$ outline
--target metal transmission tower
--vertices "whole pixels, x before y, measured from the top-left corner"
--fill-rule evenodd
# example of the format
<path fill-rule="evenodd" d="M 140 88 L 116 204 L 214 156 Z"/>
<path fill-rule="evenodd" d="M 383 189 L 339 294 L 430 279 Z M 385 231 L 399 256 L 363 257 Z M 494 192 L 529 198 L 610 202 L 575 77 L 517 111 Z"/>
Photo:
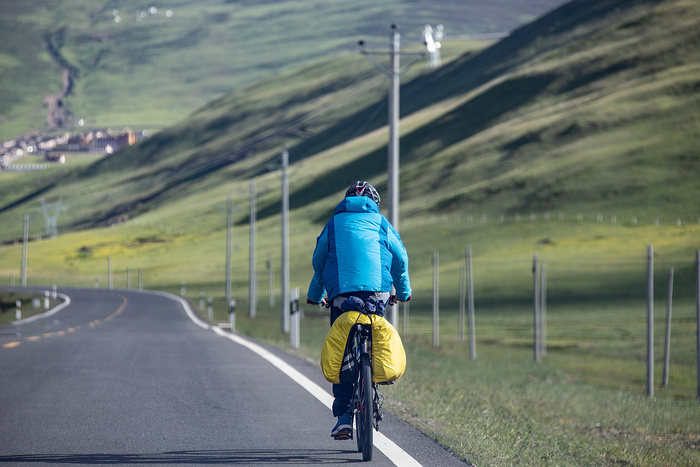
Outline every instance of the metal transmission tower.
<path fill-rule="evenodd" d="M 388 110 L 389 132 L 387 173 L 388 181 L 388 219 L 398 232 L 399 226 L 399 111 L 400 107 L 399 96 L 400 77 L 402 73 L 400 69 L 400 55 L 408 55 L 415 58 L 404 68 L 403 72 L 407 71 L 409 67 L 425 56 L 425 52 L 419 53 L 400 53 L 400 35 L 398 31 L 398 24 L 391 24 L 390 51 L 365 50 L 365 41 L 360 40 L 358 44 L 361 54 L 365 55 L 375 66 L 390 77 L 390 84 L 388 100 Z M 387 69 L 374 59 L 373 55 L 390 55 L 391 69 Z"/>
<path fill-rule="evenodd" d="M 62 206 L 62 197 L 55 204 L 51 205 L 47 205 L 44 199 L 45 198 L 41 198 L 41 211 L 46 223 L 46 236 L 54 238 L 58 236 L 57 229 L 57 220 L 59 216 L 61 211 L 67 209 Z"/>

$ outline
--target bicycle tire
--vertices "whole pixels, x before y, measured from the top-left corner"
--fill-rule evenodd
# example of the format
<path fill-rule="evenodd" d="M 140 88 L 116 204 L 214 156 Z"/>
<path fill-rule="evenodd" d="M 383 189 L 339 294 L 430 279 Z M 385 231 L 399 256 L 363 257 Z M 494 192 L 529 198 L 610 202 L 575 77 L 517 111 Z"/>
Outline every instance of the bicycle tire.
<path fill-rule="evenodd" d="M 368 354 L 361 354 L 361 360 L 360 375 L 361 393 L 360 406 L 357 419 L 358 439 L 358 448 L 361 448 L 364 461 L 371 461 L 373 454 L 373 403 L 372 372 L 370 359 Z"/>

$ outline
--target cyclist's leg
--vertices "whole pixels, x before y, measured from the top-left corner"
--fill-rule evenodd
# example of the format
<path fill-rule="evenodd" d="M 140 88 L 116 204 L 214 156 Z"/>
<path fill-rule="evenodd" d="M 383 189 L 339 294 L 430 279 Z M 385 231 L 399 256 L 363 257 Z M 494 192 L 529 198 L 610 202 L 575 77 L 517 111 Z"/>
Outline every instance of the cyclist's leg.
<path fill-rule="evenodd" d="M 337 417 L 344 415 L 348 411 L 353 393 L 353 383 L 348 384 L 333 384 L 333 395 L 335 399 L 333 403 L 333 415 Z"/>
<path fill-rule="evenodd" d="M 333 415 L 339 419 L 332 431 L 332 435 L 341 434 L 348 436 L 352 433 L 352 417 L 349 413 L 349 406 L 352 398 L 353 388 L 353 383 L 348 384 L 333 384 L 333 390 L 334 400 L 332 408 Z M 331 305 L 330 322 L 331 326 L 338 317 L 343 313 L 339 306 L 343 302 L 339 300 L 336 307 L 336 300 L 331 300 Z"/>

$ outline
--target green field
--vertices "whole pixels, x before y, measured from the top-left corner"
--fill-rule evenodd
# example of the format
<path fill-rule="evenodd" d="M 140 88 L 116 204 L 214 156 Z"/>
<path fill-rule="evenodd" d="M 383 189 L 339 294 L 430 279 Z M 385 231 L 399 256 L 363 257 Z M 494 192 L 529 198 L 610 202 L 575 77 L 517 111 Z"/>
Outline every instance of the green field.
<path fill-rule="evenodd" d="M 409 354 L 409 371 L 396 386 L 386 389 L 386 406 L 476 465 L 699 465 L 700 409 L 697 403 L 695 254 L 700 247 L 699 131 L 697 26 L 700 12 L 697 2 L 600 0 L 568 4 L 491 46 L 445 42 L 445 65 L 433 72 L 417 65 L 402 77 L 401 161 L 401 236 L 408 249 L 414 298 L 408 323 L 398 322 Z M 232 291 L 238 302 L 237 331 L 317 361 L 329 323 L 306 308 L 300 350 L 290 350 L 280 322 L 280 153 L 285 145 L 290 151 L 291 287 L 300 287 L 302 298 L 312 274 L 310 260 L 316 237 L 349 183 L 364 178 L 386 193 L 386 78 L 361 56 L 353 54 L 318 60 L 310 66 L 291 70 L 206 104 L 184 121 L 128 149 L 88 164 L 28 174 L 0 173 L 7 183 L 0 184 L 0 282 L 19 277 L 23 215 L 30 214 L 28 285 L 105 286 L 110 258 L 115 288 L 135 287 L 140 269 L 145 288 L 179 293 L 184 282 L 187 297 L 197 309 L 200 293 L 215 300 L 215 321 L 226 321 L 225 287 L 226 199 L 234 202 Z M 459 275 L 467 245 L 473 251 L 477 360 L 469 359 L 468 342 L 458 341 Z M 538 365 L 533 358 L 532 263 L 535 252 L 547 269 L 547 352 Z M 655 397 L 646 397 L 647 246 L 655 247 Z M 249 179 L 256 180 L 258 317 L 248 318 Z M 668 272 L 675 270 L 669 384 L 661 390 Z M 440 252 L 440 347 L 432 348 L 433 252 Z M 57 238 L 46 238 L 39 200 L 62 201 Z M 268 306 L 268 255 L 274 260 L 274 306 Z"/>

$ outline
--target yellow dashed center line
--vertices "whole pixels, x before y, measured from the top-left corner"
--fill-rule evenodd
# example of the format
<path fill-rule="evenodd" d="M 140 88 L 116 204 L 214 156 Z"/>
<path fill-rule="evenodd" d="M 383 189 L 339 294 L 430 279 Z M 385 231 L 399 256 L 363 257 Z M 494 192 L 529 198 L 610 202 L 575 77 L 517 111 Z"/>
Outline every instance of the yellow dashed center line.
<path fill-rule="evenodd" d="M 102 322 L 109 322 L 124 311 L 128 304 L 127 298 L 121 295 L 116 295 L 122 299 L 122 304 L 116 311 L 102 320 L 99 319 L 89 323 L 88 325 L 91 329 Z M 40 336 L 30 336 L 23 338 L 27 341 L 37 341 L 43 338 L 49 338 L 55 336 L 63 336 L 68 333 L 72 333 L 83 328 L 79 325 L 67 329 L 63 331 L 59 331 L 51 333 L 45 333 Z M 21 342 L 13 341 L 15 342 L 9 342 L 3 345 L 3 348 L 13 348 L 21 345 Z"/>

